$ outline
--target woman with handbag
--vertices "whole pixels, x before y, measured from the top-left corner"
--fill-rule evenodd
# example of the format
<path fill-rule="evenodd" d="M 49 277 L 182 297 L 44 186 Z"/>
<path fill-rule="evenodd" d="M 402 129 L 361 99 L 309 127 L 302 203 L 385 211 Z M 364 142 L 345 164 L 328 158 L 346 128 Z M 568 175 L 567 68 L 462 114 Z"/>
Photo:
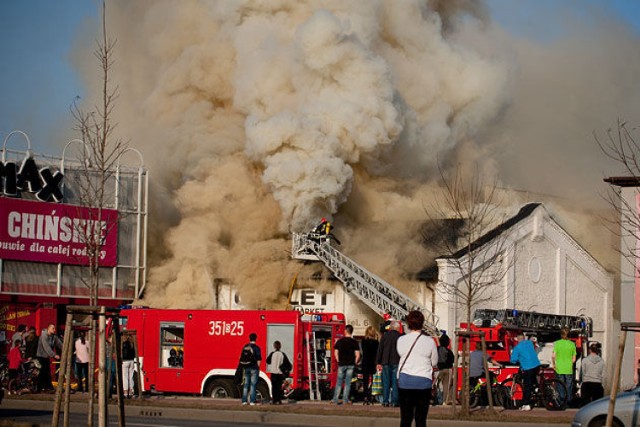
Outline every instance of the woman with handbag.
<path fill-rule="evenodd" d="M 423 334 L 424 315 L 418 311 L 412 311 L 405 317 L 410 332 L 398 339 L 397 350 L 400 357 L 400 366 L 398 370 L 398 384 L 401 418 L 400 427 L 411 427 L 414 418 L 416 427 L 426 427 L 432 388 L 433 367 L 438 364 L 438 354 L 436 344 L 433 338 Z"/>

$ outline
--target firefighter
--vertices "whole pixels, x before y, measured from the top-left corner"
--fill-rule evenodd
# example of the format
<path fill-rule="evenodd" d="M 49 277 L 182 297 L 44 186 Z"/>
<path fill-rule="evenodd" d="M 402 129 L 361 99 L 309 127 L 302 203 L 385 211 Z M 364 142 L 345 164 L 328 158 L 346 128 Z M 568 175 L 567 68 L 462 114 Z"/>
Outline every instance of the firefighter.
<path fill-rule="evenodd" d="M 328 231 L 330 231 L 331 227 L 330 223 L 328 222 L 326 218 L 323 217 L 320 222 L 312 231 L 312 233 L 323 235 L 328 234 Z"/>
<path fill-rule="evenodd" d="M 177 350 L 176 352 L 176 350 L 172 348 L 170 351 L 170 357 L 169 357 L 167 362 L 169 367 L 174 367 L 178 366 Z"/>
<path fill-rule="evenodd" d="M 329 241 L 329 239 L 333 239 L 339 246 L 341 243 L 335 236 L 332 232 L 333 228 L 332 224 L 325 218 L 323 217 L 318 225 L 312 230 L 312 234 L 318 235 L 320 241 Z"/>

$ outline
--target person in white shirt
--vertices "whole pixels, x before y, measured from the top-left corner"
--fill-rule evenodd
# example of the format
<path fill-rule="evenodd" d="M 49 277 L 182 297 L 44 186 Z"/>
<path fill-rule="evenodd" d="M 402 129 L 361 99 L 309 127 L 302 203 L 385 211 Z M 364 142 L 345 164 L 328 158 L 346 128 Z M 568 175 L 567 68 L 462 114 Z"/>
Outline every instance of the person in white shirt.
<path fill-rule="evenodd" d="M 88 390 L 89 381 L 88 377 L 89 351 L 88 345 L 86 341 L 84 332 L 80 332 L 78 337 L 75 342 L 75 352 L 77 372 L 78 387 L 78 391 L 86 393 Z"/>
<path fill-rule="evenodd" d="M 432 337 L 423 334 L 424 315 L 419 311 L 412 311 L 405 317 L 410 332 L 397 340 L 397 351 L 400 356 L 400 363 L 398 371 L 398 383 L 401 419 L 400 427 L 410 427 L 414 419 L 416 427 L 426 427 L 426 423 L 431 397 L 433 374 L 433 368 L 438 362 L 438 355 L 436 343 Z"/>
<path fill-rule="evenodd" d="M 282 364 L 285 357 L 284 353 L 281 350 L 281 345 L 280 341 L 276 341 L 273 343 L 274 351 L 269 354 L 267 358 L 267 372 L 271 374 L 272 388 L 272 404 L 282 404 L 282 398 L 283 396 L 282 387 L 285 376 L 280 367 Z"/>

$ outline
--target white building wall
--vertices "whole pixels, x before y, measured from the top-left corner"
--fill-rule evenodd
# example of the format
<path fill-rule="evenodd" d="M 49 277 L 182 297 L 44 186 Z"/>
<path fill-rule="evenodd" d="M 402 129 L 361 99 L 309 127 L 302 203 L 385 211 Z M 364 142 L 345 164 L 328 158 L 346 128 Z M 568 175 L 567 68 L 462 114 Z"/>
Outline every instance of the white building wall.
<path fill-rule="evenodd" d="M 612 330 L 613 322 L 613 278 L 550 217 L 544 207 L 540 206 L 531 215 L 509 229 L 507 237 L 510 241 L 504 254 L 509 269 L 500 283 L 495 285 L 497 297 L 483 305 L 484 308 L 509 308 L 527 311 L 572 315 L 585 315 L 593 318 L 594 336 L 590 339 L 603 343 L 603 358 L 614 361 L 612 349 L 617 348 L 616 335 Z M 453 331 L 464 319 L 464 308 L 448 300 L 447 296 L 439 296 L 436 313 L 440 318 L 440 327 Z M 461 272 L 448 259 L 438 259 L 439 283 L 460 283 Z"/>
<path fill-rule="evenodd" d="M 621 322 L 638 322 L 640 319 L 636 319 L 636 308 L 637 300 L 640 296 L 636 293 L 636 270 L 634 264 L 630 262 L 625 253 L 621 257 L 620 272 L 620 322 L 619 322 L 614 322 L 612 329 L 618 335 L 620 331 L 620 323 Z M 640 380 L 636 374 L 636 355 L 640 355 L 640 343 L 636 338 L 632 332 L 627 338 L 627 343 L 623 359 L 621 374 L 621 386 L 626 389 L 632 384 L 637 384 Z M 620 208 L 625 210 L 625 206 L 636 206 L 636 198 L 638 195 L 638 188 L 634 187 L 622 187 L 615 190 L 622 191 L 621 195 L 624 201 L 624 205 Z M 638 248 L 638 242 L 635 236 L 628 233 L 623 226 L 621 229 L 621 249 L 624 253 L 627 248 Z M 624 221 L 624 218 L 635 214 L 626 211 L 621 214 L 620 221 Z M 614 348 L 618 349 L 618 343 L 614 342 Z"/>

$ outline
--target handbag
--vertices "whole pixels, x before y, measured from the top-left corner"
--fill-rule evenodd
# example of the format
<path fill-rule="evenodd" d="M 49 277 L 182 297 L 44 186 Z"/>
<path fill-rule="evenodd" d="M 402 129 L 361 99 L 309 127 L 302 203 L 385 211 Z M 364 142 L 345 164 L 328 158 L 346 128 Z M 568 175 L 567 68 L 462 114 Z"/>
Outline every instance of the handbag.
<path fill-rule="evenodd" d="M 381 395 L 383 391 L 382 378 L 381 373 L 382 372 L 378 371 L 373 375 L 372 379 L 371 388 L 371 392 L 372 396 Z"/>

